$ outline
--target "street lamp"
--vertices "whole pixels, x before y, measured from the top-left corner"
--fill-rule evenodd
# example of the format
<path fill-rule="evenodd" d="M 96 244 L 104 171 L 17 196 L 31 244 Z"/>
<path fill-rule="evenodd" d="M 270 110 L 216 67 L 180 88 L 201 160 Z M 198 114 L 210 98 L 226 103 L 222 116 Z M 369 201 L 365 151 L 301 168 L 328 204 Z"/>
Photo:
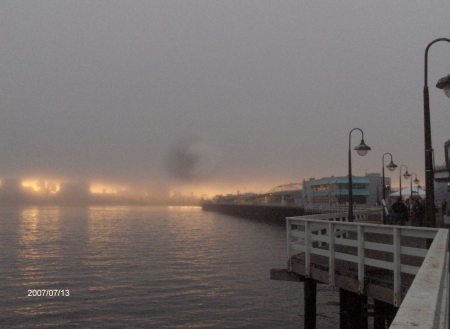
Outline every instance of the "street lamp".
<path fill-rule="evenodd" d="M 414 181 L 414 185 L 415 183 L 416 185 L 420 183 L 420 182 L 417 177 L 417 174 L 415 173 L 411 173 L 410 188 L 410 199 L 412 200 L 413 192 L 413 188 L 412 186 Z M 413 181 L 412 177 L 414 174 L 415 178 Z"/>
<path fill-rule="evenodd" d="M 411 176 L 408 172 L 408 167 L 406 165 L 402 164 L 399 169 L 399 186 L 400 190 L 399 195 L 400 193 L 400 198 L 402 198 L 402 168 L 406 168 L 406 172 L 404 174 L 404 178 L 407 179 Z"/>
<path fill-rule="evenodd" d="M 390 157 L 390 163 L 386 165 L 386 169 L 387 167 L 390 171 L 394 171 L 397 167 L 398 166 L 394 163 L 393 162 L 392 154 L 388 152 L 387 152 L 382 155 L 382 193 L 383 199 L 386 203 L 386 194 L 385 175 L 384 169 L 385 163 L 385 155 L 389 155 Z M 386 224 L 386 214 L 383 208 L 383 224 Z"/>
<path fill-rule="evenodd" d="M 362 136 L 360 144 L 353 149 L 361 156 L 365 156 L 371 148 L 365 144 L 364 139 L 364 132 L 359 128 L 353 128 L 349 133 L 349 137 L 348 160 L 348 194 L 349 198 L 348 217 L 348 221 L 353 222 L 353 203 L 352 174 L 351 151 L 351 136 L 352 132 L 356 130 L 360 131 Z"/>
<path fill-rule="evenodd" d="M 442 89 L 443 89 L 444 93 L 450 98 L 450 74 L 440 79 L 436 85 L 437 88 Z"/>
<path fill-rule="evenodd" d="M 423 90 L 424 112 L 424 128 L 425 150 L 425 177 L 426 199 L 426 217 L 428 226 L 436 227 L 434 193 L 434 180 L 433 157 L 433 153 L 431 136 L 430 115 L 429 99 L 428 80 L 428 53 L 429 49 L 433 44 L 441 41 L 445 41 L 450 43 L 450 39 L 446 38 L 438 38 L 429 43 L 425 49 L 424 64 L 424 86 Z M 444 89 L 446 95 L 450 97 L 449 84 L 449 75 L 447 77 L 440 79 L 437 85 L 438 88 Z"/>

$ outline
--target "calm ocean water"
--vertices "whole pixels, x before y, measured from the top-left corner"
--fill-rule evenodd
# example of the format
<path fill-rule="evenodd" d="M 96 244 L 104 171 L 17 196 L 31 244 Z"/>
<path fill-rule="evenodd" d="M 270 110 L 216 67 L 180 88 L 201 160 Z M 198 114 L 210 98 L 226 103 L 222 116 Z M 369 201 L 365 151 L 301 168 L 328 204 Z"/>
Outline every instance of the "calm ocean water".
<path fill-rule="evenodd" d="M 50 207 L 4 208 L 0 209 L 0 328 L 301 328 L 303 323 L 302 311 L 303 284 L 269 281 L 269 272 L 271 267 L 285 267 L 285 229 L 280 226 L 203 211 L 197 207 L 90 207 L 86 208 Z M 319 286 L 319 324 L 321 328 L 337 328 L 337 294 Z M 62 289 L 70 291 L 70 296 L 48 297 L 28 297 L 28 289 Z"/>

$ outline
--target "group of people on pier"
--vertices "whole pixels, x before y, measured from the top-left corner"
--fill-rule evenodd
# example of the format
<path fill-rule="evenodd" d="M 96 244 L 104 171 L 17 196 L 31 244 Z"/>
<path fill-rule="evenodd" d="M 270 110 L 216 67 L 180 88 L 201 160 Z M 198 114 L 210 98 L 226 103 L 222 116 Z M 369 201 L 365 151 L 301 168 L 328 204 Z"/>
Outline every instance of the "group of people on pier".
<path fill-rule="evenodd" d="M 388 224 L 397 225 L 403 225 L 407 224 L 413 226 L 421 226 L 425 217 L 425 203 L 423 199 L 419 198 L 408 198 L 405 202 L 402 197 L 399 197 L 391 206 L 389 210 Z"/>

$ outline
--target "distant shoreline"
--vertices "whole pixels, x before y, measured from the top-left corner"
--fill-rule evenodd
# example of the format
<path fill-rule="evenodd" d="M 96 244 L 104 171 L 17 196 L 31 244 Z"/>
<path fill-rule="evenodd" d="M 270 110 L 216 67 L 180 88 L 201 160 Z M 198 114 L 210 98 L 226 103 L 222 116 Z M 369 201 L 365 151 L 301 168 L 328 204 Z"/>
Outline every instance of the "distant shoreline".
<path fill-rule="evenodd" d="M 201 203 L 194 203 L 190 204 L 182 203 L 163 203 L 165 202 L 157 203 L 129 202 L 12 202 L 0 201 L 0 207 L 10 206 L 13 207 L 34 207 L 45 206 L 66 207 L 64 206 L 73 207 L 84 207 L 107 206 L 140 206 L 144 207 L 149 206 L 155 206 L 178 207 L 201 207 Z"/>

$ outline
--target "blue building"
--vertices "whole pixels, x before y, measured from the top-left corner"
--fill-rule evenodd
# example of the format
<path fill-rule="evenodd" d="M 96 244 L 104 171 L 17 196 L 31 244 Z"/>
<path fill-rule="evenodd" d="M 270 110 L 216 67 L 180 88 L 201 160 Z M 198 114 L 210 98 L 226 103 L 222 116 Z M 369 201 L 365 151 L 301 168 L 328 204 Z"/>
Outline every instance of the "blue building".
<path fill-rule="evenodd" d="M 338 177 L 327 177 L 318 179 L 312 178 L 303 181 L 303 205 L 313 204 L 342 205 L 348 203 L 348 176 L 340 176 Z M 382 199 L 382 178 L 380 174 L 376 173 L 369 173 L 364 176 L 353 176 L 352 182 L 353 192 L 353 203 L 370 206 L 377 204 Z M 390 179 L 388 176 L 385 180 L 386 185 L 390 185 Z"/>

